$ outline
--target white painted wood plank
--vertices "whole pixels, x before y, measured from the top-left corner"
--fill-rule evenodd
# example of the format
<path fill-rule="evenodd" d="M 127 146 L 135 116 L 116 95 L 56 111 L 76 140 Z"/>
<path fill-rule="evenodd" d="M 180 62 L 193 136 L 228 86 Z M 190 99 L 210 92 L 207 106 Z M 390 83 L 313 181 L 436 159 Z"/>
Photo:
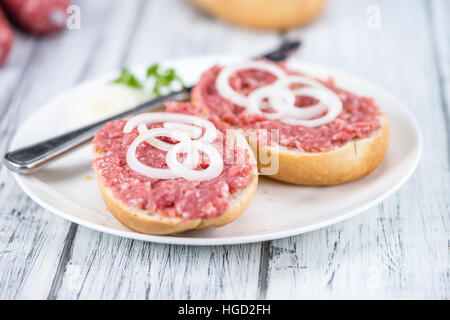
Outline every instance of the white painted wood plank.
<path fill-rule="evenodd" d="M 8 61 L 2 68 L 0 72 L 0 110 L 2 114 L 1 120 L 7 107 L 12 98 L 12 93 L 15 89 L 14 87 L 22 76 L 24 75 L 24 69 L 26 68 L 32 54 L 35 44 L 35 40 L 31 38 L 23 36 L 23 34 L 16 32 L 14 45 Z"/>
<path fill-rule="evenodd" d="M 112 48 L 115 53 L 109 53 L 111 47 L 119 45 L 126 40 L 126 34 L 121 36 L 117 34 L 117 29 L 110 28 L 107 13 L 112 10 L 121 10 L 123 15 L 128 11 L 111 5 L 111 1 L 96 1 L 95 6 L 88 7 L 90 1 L 79 1 L 80 5 L 86 8 L 82 13 L 82 30 L 66 31 L 56 36 L 37 40 L 23 37 L 19 38 L 9 66 L 13 70 L 22 66 L 26 68 L 20 77 L 20 71 L 12 72 L 8 77 L 2 73 L 0 79 L 10 90 L 11 98 L 2 109 L 8 109 L 0 125 L 2 137 L 0 144 L 2 155 L 20 122 L 49 98 L 71 87 L 82 78 L 97 70 L 95 62 L 101 58 L 104 67 L 111 68 L 109 57 L 120 54 L 117 49 Z M 0 292 L 0 298 L 47 298 L 63 251 L 70 224 L 41 208 L 29 199 L 16 184 L 11 175 L 2 164 L 0 174 Z M 102 35 L 116 32 L 116 41 L 97 49 L 97 44 Z M 127 31 L 127 19 L 122 19 L 121 26 L 122 30 Z M 99 50 L 102 57 L 92 59 Z M 30 53 L 32 56 L 27 64 L 26 59 Z M 128 25 L 132 24 L 132 18 L 128 18 Z M 133 9 L 132 5 L 126 8 Z"/>
<path fill-rule="evenodd" d="M 450 7 L 450 3 L 445 0 L 435 0 L 430 2 L 429 6 L 430 8 L 430 17 L 432 20 L 432 29 L 435 35 L 435 44 L 438 58 L 440 63 L 441 69 L 439 70 L 442 75 L 442 79 L 444 83 L 444 88 L 443 93 L 445 94 L 447 101 L 449 101 L 450 89 L 450 21 L 449 17 Z"/>
<path fill-rule="evenodd" d="M 145 64 L 153 60 L 157 61 L 162 59 L 197 55 L 220 54 L 235 54 L 252 55 L 260 53 L 277 45 L 279 40 L 278 34 L 274 32 L 266 32 L 244 29 L 210 18 L 195 8 L 187 1 L 168 0 L 147 1 L 142 17 L 133 40 L 133 46 L 129 50 L 126 60 L 127 64 Z"/>
<path fill-rule="evenodd" d="M 420 122 L 424 137 L 424 155 L 417 173 L 398 193 L 367 213 L 335 226 L 300 236 L 271 242 L 267 298 L 437 298 L 444 299 L 449 297 L 448 231 L 449 215 L 449 170 L 448 165 L 446 131 L 439 86 L 437 65 L 434 58 L 429 23 L 424 2 L 410 1 L 406 10 L 402 1 L 330 1 L 330 7 L 320 23 L 301 31 L 305 40 L 305 45 L 299 56 L 305 59 L 335 66 L 360 75 L 383 86 L 401 98 Z M 380 31 L 366 29 L 365 23 L 367 6 L 377 4 L 381 10 L 382 26 Z"/>
<path fill-rule="evenodd" d="M 161 245 L 129 240 L 103 234 L 96 234 L 92 231 L 79 227 L 71 258 L 67 266 L 63 281 L 57 299 L 174 299 L 237 298 L 248 299 L 256 296 L 258 282 L 257 277 L 259 269 L 259 244 L 251 245 L 227 247 L 193 247 Z"/>
<path fill-rule="evenodd" d="M 58 263 L 57 257 L 62 247 L 68 224 L 60 219 L 49 220 L 46 213 L 20 190 L 4 167 L 0 164 L 0 299 L 9 299 L 18 297 L 19 292 L 25 293 L 24 297 L 31 296 L 44 298 L 51 284 L 52 274 Z M 0 74 L 1 101 L 0 108 L 2 115 L 0 129 L 2 137 L 0 144 L 0 150 L 2 155 L 7 145 L 9 138 L 17 122 L 9 116 L 16 113 L 20 107 L 22 97 L 26 88 L 25 84 L 28 74 L 32 68 L 36 52 L 39 48 L 35 40 L 16 32 L 16 38 L 11 57 L 9 61 Z M 30 274 L 34 275 L 37 270 L 42 277 L 30 280 Z"/>
<path fill-rule="evenodd" d="M 14 183 L 7 173 L 5 168 L 2 168 L 0 174 L 0 211 L 0 299 L 31 298 L 46 298 L 50 288 L 55 271 L 58 265 L 58 258 L 63 246 L 69 223 L 53 216 L 41 208 L 25 195 Z"/>

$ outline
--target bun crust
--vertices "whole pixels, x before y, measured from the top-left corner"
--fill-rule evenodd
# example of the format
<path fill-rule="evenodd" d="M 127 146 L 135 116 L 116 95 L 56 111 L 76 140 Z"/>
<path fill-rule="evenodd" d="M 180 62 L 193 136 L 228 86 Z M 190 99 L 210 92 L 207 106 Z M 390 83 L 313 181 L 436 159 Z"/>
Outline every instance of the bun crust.
<path fill-rule="evenodd" d="M 197 5 L 207 12 L 213 15 L 232 22 L 254 28 L 265 29 L 281 29 L 281 30 L 308 23 L 315 19 L 321 12 L 325 4 L 326 0 L 244 0 L 191 0 Z"/>
<path fill-rule="evenodd" d="M 273 175 L 267 175 L 267 177 L 284 182 L 301 185 L 332 185 L 346 183 L 360 178 L 372 172 L 383 160 L 388 148 L 389 142 L 389 125 L 387 117 L 384 114 L 381 118 L 382 127 L 367 138 L 351 141 L 339 148 L 331 151 L 318 153 L 305 152 L 290 148 L 279 146 L 278 152 L 271 147 L 267 147 L 262 151 L 272 157 L 274 152 L 279 154 L 279 169 L 277 173 Z M 256 150 L 254 145 L 251 145 L 252 149 Z"/>
<path fill-rule="evenodd" d="M 145 210 L 137 209 L 127 205 L 122 201 L 114 196 L 112 189 L 105 186 L 102 181 L 100 172 L 98 172 L 94 166 L 94 170 L 102 197 L 109 211 L 126 227 L 134 231 L 147 234 L 160 235 L 166 235 L 180 233 L 189 230 L 203 228 L 211 225 L 215 227 L 220 227 L 232 222 L 240 216 L 247 208 L 250 204 L 256 190 L 258 182 L 258 173 L 255 165 L 255 168 L 249 177 L 249 183 L 244 189 L 231 195 L 230 204 L 226 211 L 220 216 L 216 218 L 206 219 L 197 219 L 185 220 L 181 218 L 171 218 L 159 215 Z M 238 144 L 247 148 L 251 152 L 248 152 L 249 156 L 256 163 L 250 148 L 246 143 L 244 138 L 240 136 Z M 94 152 L 94 159 L 102 155 Z"/>

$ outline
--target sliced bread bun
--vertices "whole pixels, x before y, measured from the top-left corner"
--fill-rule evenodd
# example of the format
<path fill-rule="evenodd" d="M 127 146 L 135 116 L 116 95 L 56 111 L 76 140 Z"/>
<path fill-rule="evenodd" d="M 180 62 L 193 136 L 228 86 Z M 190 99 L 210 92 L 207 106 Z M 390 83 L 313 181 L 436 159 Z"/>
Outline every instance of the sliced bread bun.
<path fill-rule="evenodd" d="M 283 30 L 297 26 L 306 24 L 316 19 L 322 10 L 325 4 L 326 0 L 191 0 L 197 5 L 208 13 L 228 21 L 253 28 Z"/>
<path fill-rule="evenodd" d="M 102 181 L 100 172 L 94 166 L 94 170 L 102 197 L 109 211 L 126 227 L 134 231 L 147 234 L 160 235 L 164 235 L 180 233 L 188 230 L 202 228 L 209 226 L 220 227 L 232 222 L 240 216 L 248 207 L 256 191 L 258 180 L 258 173 L 256 167 L 248 177 L 249 181 L 247 186 L 243 189 L 231 195 L 229 206 L 223 214 L 217 218 L 205 219 L 195 219 L 187 220 L 180 218 L 173 218 L 162 216 L 154 212 L 150 212 L 146 210 L 138 209 L 129 206 L 115 196 L 112 189 L 105 186 Z M 236 137 L 236 145 L 249 150 L 248 156 L 252 162 L 257 163 L 247 143 L 241 135 Z M 94 152 L 94 159 L 103 156 L 103 154 Z"/>
<path fill-rule="evenodd" d="M 350 141 L 333 151 L 315 153 L 311 152 L 306 152 L 282 146 L 278 146 L 278 150 L 269 146 L 265 146 L 260 152 L 273 157 L 278 155 L 279 163 L 279 170 L 273 175 L 267 175 L 267 177 L 280 181 L 294 184 L 305 185 L 334 185 L 349 182 L 360 178 L 372 172 L 383 160 L 388 148 L 389 142 L 389 125 L 387 116 L 383 115 L 380 119 L 382 127 L 367 138 Z M 252 150 L 257 154 L 255 145 L 251 145 Z"/>

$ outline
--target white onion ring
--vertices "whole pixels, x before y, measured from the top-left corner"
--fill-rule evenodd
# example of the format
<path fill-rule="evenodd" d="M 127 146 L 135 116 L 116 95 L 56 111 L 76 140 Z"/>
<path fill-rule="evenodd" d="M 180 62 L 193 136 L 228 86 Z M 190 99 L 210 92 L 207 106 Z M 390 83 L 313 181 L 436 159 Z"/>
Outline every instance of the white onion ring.
<path fill-rule="evenodd" d="M 285 77 L 286 75 L 285 71 L 275 65 L 264 62 L 256 61 L 250 61 L 242 63 L 236 65 L 225 67 L 223 68 L 216 79 L 215 85 L 218 91 L 221 96 L 235 104 L 242 106 L 246 106 L 248 99 L 247 97 L 236 92 L 230 85 L 229 80 L 231 76 L 239 70 L 256 69 L 272 73 L 274 75 L 279 79 Z"/>
<path fill-rule="evenodd" d="M 151 137 L 145 142 L 147 142 L 154 147 L 165 151 L 169 151 L 172 148 L 173 144 L 169 143 L 166 142 L 156 137 Z M 144 134 L 145 132 L 149 131 L 149 130 L 145 124 L 139 124 L 137 128 L 140 135 Z M 184 136 L 183 140 L 189 139 L 189 135 L 187 134 L 182 135 Z"/>
<path fill-rule="evenodd" d="M 166 142 L 158 138 L 154 137 L 152 137 L 145 142 L 147 142 L 151 145 L 157 148 L 165 151 L 169 151 L 172 148 L 173 144 L 169 143 Z M 139 134 L 143 134 L 149 130 L 146 124 L 139 124 L 137 128 Z M 184 133 L 184 139 L 182 140 L 186 140 L 192 138 L 192 133 L 185 130 L 178 130 L 176 131 L 180 131 Z M 165 126 L 164 122 L 163 127 L 171 129 L 170 127 Z M 197 128 L 201 130 L 200 128 L 196 127 L 191 127 L 193 128 Z"/>
<path fill-rule="evenodd" d="M 186 140 L 195 139 L 200 137 L 202 133 L 202 129 L 198 127 L 174 122 L 165 122 L 162 127 L 166 128 L 176 130 L 184 133 L 184 137 L 182 141 Z M 168 151 L 172 148 L 174 144 L 168 143 L 156 137 L 152 137 L 145 141 L 154 147 L 164 151 Z M 193 168 L 197 166 L 200 160 L 198 152 L 193 153 L 189 153 L 184 163 L 186 165 L 191 168 Z M 142 134 L 148 131 L 147 125 L 142 123 L 137 126 L 139 134 Z"/>
<path fill-rule="evenodd" d="M 327 106 L 327 113 L 323 116 L 319 118 L 307 120 L 308 119 L 301 119 L 290 117 L 283 117 L 278 120 L 288 124 L 309 127 L 316 127 L 333 121 L 341 113 L 343 106 L 342 102 L 338 96 L 334 92 L 330 90 L 324 90 L 320 88 L 315 88 L 309 87 L 298 89 L 302 90 L 302 94 L 312 97 L 320 101 L 320 105 L 316 106 L 318 107 L 322 104 Z M 294 108 L 301 109 L 294 106 Z M 315 107 L 309 107 L 314 109 Z"/>
<path fill-rule="evenodd" d="M 174 130 L 183 131 L 189 133 L 191 139 L 196 139 L 200 138 L 202 134 L 202 130 L 201 128 L 190 125 L 174 122 L 166 122 L 162 125 L 166 128 L 172 129 Z"/>
<path fill-rule="evenodd" d="M 191 125 L 173 122 L 166 122 L 162 124 L 164 128 L 180 131 L 186 133 L 188 139 L 186 140 L 190 141 L 190 139 L 196 139 L 200 138 L 202 134 L 202 130 L 200 127 L 196 127 Z M 189 168 L 194 169 L 200 162 L 200 155 L 198 150 L 190 150 L 193 152 L 188 152 L 186 158 L 182 164 Z M 175 145 L 169 144 L 171 148 L 165 151 L 169 151 Z M 162 142 L 164 141 L 159 140 Z"/>
<path fill-rule="evenodd" d="M 318 87 L 326 89 L 328 89 L 323 85 L 319 82 L 313 79 L 302 76 L 289 76 L 281 78 L 274 83 L 275 85 L 279 85 L 284 87 L 288 87 L 293 84 L 295 83 L 299 83 L 308 85 L 311 87 Z"/>
<path fill-rule="evenodd" d="M 153 112 L 151 113 L 146 113 L 135 116 L 128 120 L 123 130 L 124 133 L 128 133 L 141 124 L 153 123 L 176 122 L 191 124 L 206 129 L 203 137 L 199 140 L 207 142 L 213 142 L 217 137 L 217 131 L 213 123 L 205 119 L 189 115 L 183 114 L 160 112 Z"/>
<path fill-rule="evenodd" d="M 164 128 L 155 128 L 144 133 L 140 135 L 132 142 L 127 151 L 126 160 L 130 168 L 135 171 L 152 178 L 165 179 L 173 179 L 179 177 L 169 169 L 154 168 L 149 166 L 145 165 L 138 160 L 136 156 L 136 150 L 139 145 L 145 141 L 152 137 L 163 136 L 167 136 L 172 138 L 178 140 L 182 139 L 179 132 Z"/>
<path fill-rule="evenodd" d="M 255 90 L 249 96 L 247 104 L 247 108 L 250 113 L 259 114 L 264 114 L 267 118 L 275 120 L 286 114 L 290 105 L 293 105 L 295 102 L 295 95 L 288 89 L 273 85 L 274 86 L 265 86 Z M 270 106 L 277 111 L 274 113 L 263 113 L 261 110 L 261 104 L 265 98 L 269 98 Z M 264 103 L 264 108 L 268 108 L 267 107 Z"/>
<path fill-rule="evenodd" d="M 203 141 L 192 141 L 188 142 L 184 141 L 173 146 L 173 148 L 167 153 L 166 162 L 173 173 L 187 180 L 193 180 L 198 181 L 211 180 L 220 175 L 223 169 L 223 161 L 219 152 L 210 144 L 206 143 Z M 181 152 L 185 152 L 189 153 L 192 149 L 201 151 L 210 157 L 210 163 L 207 169 L 201 170 L 195 170 L 186 168 L 186 166 L 180 163 L 177 158 L 177 154 Z"/>
<path fill-rule="evenodd" d="M 209 180 L 219 176 L 223 169 L 223 161 L 218 151 L 209 143 L 214 141 L 217 136 L 217 131 L 213 123 L 207 120 L 193 116 L 181 114 L 167 113 L 150 113 L 136 116 L 130 119 L 125 126 L 123 130 L 124 133 L 129 133 L 137 126 L 139 134 L 127 150 L 126 158 L 127 162 L 131 169 L 142 174 L 152 178 L 163 179 L 171 179 L 182 177 L 188 180 Z M 166 155 L 166 163 L 169 169 L 153 168 L 145 165 L 138 160 L 136 156 L 136 149 L 142 142 L 147 142 L 159 149 L 164 151 L 168 151 Z M 200 162 L 200 151 L 202 151 L 210 156 L 211 162 L 207 169 L 203 170 L 193 170 Z M 168 137 L 181 142 L 175 144 L 170 144 L 159 139 L 156 137 Z M 163 128 L 158 128 L 148 129 L 146 123 L 159 123 L 163 122 Z M 186 159 L 182 162 L 177 161 L 179 152 L 187 153 Z M 202 128 L 206 130 L 202 138 Z M 189 125 L 194 124 L 201 127 Z M 190 140 L 200 138 L 199 140 Z"/>
<path fill-rule="evenodd" d="M 300 76 L 289 76 L 278 80 L 274 85 L 279 85 L 287 88 L 291 85 L 295 83 L 299 83 L 309 85 L 309 87 L 304 87 L 297 89 L 292 90 L 296 96 L 308 96 L 310 91 L 309 92 L 308 88 L 315 88 L 323 90 L 330 90 L 319 82 L 315 80 L 306 77 Z M 294 108 L 289 108 L 288 113 L 291 117 L 302 119 L 311 119 L 316 117 L 320 115 L 328 109 L 323 103 L 320 102 L 316 104 L 311 106 L 300 108 L 296 107 L 294 103 Z"/>
<path fill-rule="evenodd" d="M 285 71 L 275 65 L 263 62 L 255 61 L 251 61 L 223 68 L 217 77 L 215 84 L 219 94 L 226 99 L 238 105 L 245 106 L 251 114 L 263 114 L 268 118 L 274 120 L 278 120 L 291 125 L 296 125 L 310 127 L 316 127 L 332 121 L 339 115 L 342 110 L 342 102 L 336 94 L 331 90 L 318 81 L 304 76 L 288 76 Z M 257 69 L 272 73 L 279 79 L 273 84 L 261 87 L 255 90 L 247 97 L 238 93 L 230 86 L 229 79 L 235 72 L 245 69 Z M 295 95 L 300 96 L 310 96 L 320 101 L 314 105 L 301 108 L 295 106 Z M 289 86 L 295 83 L 301 83 L 309 86 L 291 90 Z M 275 109 L 276 113 L 265 113 L 261 110 L 270 108 Z M 324 116 L 314 119 L 326 112 Z M 268 101 L 263 101 L 266 97 Z"/>
<path fill-rule="evenodd" d="M 165 151 L 169 151 L 174 145 L 174 144 L 166 142 L 160 139 L 156 137 L 150 137 L 146 142 L 158 149 Z M 194 168 L 198 165 L 200 161 L 200 157 L 198 152 L 193 152 L 187 154 L 185 161 L 183 163 L 189 168 Z M 179 130 L 180 136 L 178 137 L 184 137 L 180 141 L 190 141 L 192 134 L 186 131 Z M 138 131 L 141 136 L 143 134 L 149 130 L 145 124 L 138 124 Z M 201 129 L 197 127 L 191 127 L 194 128 L 198 128 L 201 135 Z M 175 130 L 170 128 L 166 128 L 170 130 Z M 163 126 L 166 127 L 165 124 L 164 122 Z"/>
<path fill-rule="evenodd" d="M 189 115 L 163 112 L 154 112 L 141 114 L 129 119 L 123 130 L 124 133 L 130 133 L 136 126 L 140 135 L 149 130 L 146 125 L 148 123 L 157 123 L 164 122 L 163 126 L 167 128 L 184 128 L 180 131 L 186 132 L 182 140 L 185 140 L 193 138 L 198 138 L 202 132 L 201 127 L 205 128 L 205 134 L 200 140 L 208 142 L 213 142 L 217 136 L 217 131 L 213 123 L 208 120 Z M 152 137 L 147 140 L 148 143 L 157 148 L 168 152 L 173 146 L 173 145 L 155 137 Z M 186 158 L 185 163 L 187 167 L 192 168 L 196 167 L 200 161 L 198 153 L 189 153 Z M 185 124 L 194 124 L 200 126 L 198 127 L 190 126 Z"/>

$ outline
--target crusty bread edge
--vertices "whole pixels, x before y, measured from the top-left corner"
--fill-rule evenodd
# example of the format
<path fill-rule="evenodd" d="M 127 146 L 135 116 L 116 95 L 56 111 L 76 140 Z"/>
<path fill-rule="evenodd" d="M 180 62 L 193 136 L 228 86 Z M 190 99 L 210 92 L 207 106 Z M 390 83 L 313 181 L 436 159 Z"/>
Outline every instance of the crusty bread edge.
<path fill-rule="evenodd" d="M 191 0 L 203 10 L 213 15 L 228 21 L 253 28 L 271 30 L 276 29 L 285 30 L 300 25 L 306 24 L 314 20 L 321 12 L 326 2 L 325 0 L 284 0 L 281 5 L 279 0 L 263 1 L 220 0 Z"/>
<path fill-rule="evenodd" d="M 189 230 L 203 228 L 211 225 L 215 227 L 220 227 L 232 222 L 240 216 L 249 206 L 257 188 L 258 180 L 258 173 L 256 167 L 249 177 L 249 184 L 242 190 L 233 194 L 230 200 L 230 204 L 227 210 L 220 216 L 216 218 L 206 219 L 199 219 L 185 220 L 181 218 L 171 218 L 162 216 L 155 213 L 151 213 L 147 211 L 134 208 L 127 205 L 122 201 L 114 196 L 112 189 L 105 186 L 101 179 L 101 175 L 94 166 L 94 170 L 102 197 L 109 211 L 126 227 L 134 231 L 147 234 L 158 235 L 166 235 L 180 233 Z M 256 162 L 251 151 L 244 138 L 240 136 L 239 141 L 249 150 L 248 155 L 253 159 L 250 161 Z M 96 153 L 94 147 L 94 158 L 101 156 L 101 154 Z"/>
<path fill-rule="evenodd" d="M 389 143 L 389 124 L 387 116 L 384 115 L 380 117 L 382 127 L 367 138 L 350 141 L 341 147 L 332 151 L 317 153 L 305 152 L 290 148 L 279 146 L 278 152 L 275 148 L 267 147 L 262 151 L 271 156 L 278 154 L 279 160 L 279 170 L 273 175 L 268 175 L 265 177 L 288 183 L 302 185 L 331 185 L 340 184 L 356 180 L 372 172 L 383 160 L 387 151 Z M 252 149 L 256 153 L 255 145 L 251 145 Z"/>

